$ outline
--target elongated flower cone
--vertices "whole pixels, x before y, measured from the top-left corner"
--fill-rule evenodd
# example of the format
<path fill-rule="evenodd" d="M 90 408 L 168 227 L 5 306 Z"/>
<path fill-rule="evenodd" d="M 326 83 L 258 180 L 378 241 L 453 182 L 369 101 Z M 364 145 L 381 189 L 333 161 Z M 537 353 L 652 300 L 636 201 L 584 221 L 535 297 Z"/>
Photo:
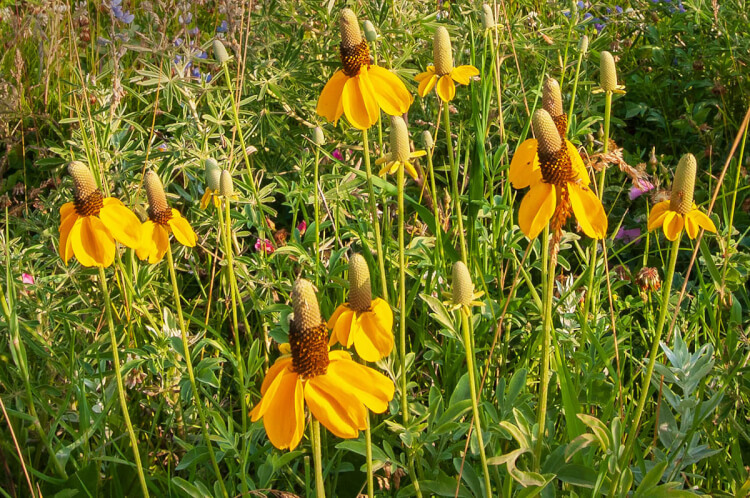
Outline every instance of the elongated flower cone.
<path fill-rule="evenodd" d="M 548 78 L 544 83 L 543 92 L 543 108 L 553 117 L 554 117 L 564 114 L 560 87 L 556 79 L 552 78 Z"/>
<path fill-rule="evenodd" d="M 325 323 L 322 320 L 314 286 L 307 280 L 300 278 L 295 282 L 291 296 L 294 313 L 294 317 L 290 327 L 289 340 L 292 354 L 294 370 L 303 377 L 312 377 L 325 374 L 329 365 L 328 346 L 328 335 Z"/>
<path fill-rule="evenodd" d="M 83 163 L 79 161 L 73 161 L 68 166 L 68 171 L 73 179 L 74 196 L 77 203 L 82 203 L 88 199 L 92 193 L 97 192 L 98 188 L 95 180 L 89 168 Z"/>
<path fill-rule="evenodd" d="M 482 7 L 483 10 L 482 15 L 483 26 L 485 30 L 493 28 L 495 25 L 494 13 L 493 12 L 491 6 L 485 3 Z"/>
<path fill-rule="evenodd" d="M 221 64 L 225 63 L 229 60 L 229 56 L 227 51 L 223 43 L 219 39 L 214 39 L 213 44 L 213 50 L 215 59 Z"/>
<path fill-rule="evenodd" d="M 697 162 L 695 157 L 691 153 L 683 155 L 678 164 L 673 183 L 669 209 L 680 214 L 684 215 L 690 212 L 693 206 L 693 202 L 695 179 L 697 168 Z"/>
<path fill-rule="evenodd" d="M 171 218 L 171 210 L 168 204 L 162 183 L 158 175 L 153 171 L 149 169 L 144 176 L 144 183 L 149 205 L 148 213 L 151 220 L 163 222 L 159 219 L 166 216 L 166 220 L 162 221 L 165 223 Z"/>
<path fill-rule="evenodd" d="M 341 47 L 353 47 L 361 44 L 363 40 L 357 18 L 356 14 L 350 8 L 343 8 L 340 14 L 339 23 L 341 38 Z"/>
<path fill-rule="evenodd" d="M 455 305 L 470 306 L 472 302 L 474 293 L 474 288 L 469 271 L 465 264 L 461 260 L 454 263 L 452 270 L 452 300 Z"/>
<path fill-rule="evenodd" d="M 587 52 L 589 44 L 589 39 L 587 35 L 583 35 L 579 42 L 579 50 L 583 56 L 585 56 Z"/>
<path fill-rule="evenodd" d="M 601 51 L 600 68 L 600 87 L 606 92 L 610 92 L 618 90 L 616 65 L 613 57 L 611 53 L 607 51 Z"/>
<path fill-rule="evenodd" d="M 294 284 L 291 296 L 294 315 L 294 322 L 298 328 L 305 329 L 319 326 L 322 322 L 318 301 L 315 292 L 315 288 L 312 283 L 303 278 L 299 278 Z"/>
<path fill-rule="evenodd" d="M 453 69 L 454 65 L 453 61 L 451 41 L 448 31 L 443 25 L 437 28 L 434 36 L 433 51 L 435 74 L 440 75 L 449 74 Z"/>
<path fill-rule="evenodd" d="M 207 158 L 204 162 L 205 172 L 205 179 L 207 188 L 214 192 L 218 192 L 220 188 L 221 169 L 215 159 L 211 158 Z"/>
<path fill-rule="evenodd" d="M 350 284 L 349 293 L 349 302 L 350 306 L 354 311 L 363 312 L 367 310 L 371 307 L 372 299 L 370 275 L 369 268 L 365 259 L 361 254 L 354 254 L 351 258 L 349 264 L 349 280 Z"/>
<path fill-rule="evenodd" d="M 563 143 L 558 131 L 552 118 L 546 110 L 542 109 L 537 109 L 532 118 L 532 127 L 535 135 L 538 141 L 538 146 L 539 154 L 551 157 L 561 149 Z"/>
<path fill-rule="evenodd" d="M 230 197 L 234 195 L 233 186 L 233 182 L 231 174 L 228 170 L 222 170 L 220 178 L 220 186 L 219 191 L 220 195 L 226 197 Z"/>
<path fill-rule="evenodd" d="M 404 163 L 409 161 L 410 157 L 410 151 L 409 136 L 407 126 L 405 122 L 401 116 L 391 116 L 391 128 L 390 135 L 391 155 L 393 160 Z"/>

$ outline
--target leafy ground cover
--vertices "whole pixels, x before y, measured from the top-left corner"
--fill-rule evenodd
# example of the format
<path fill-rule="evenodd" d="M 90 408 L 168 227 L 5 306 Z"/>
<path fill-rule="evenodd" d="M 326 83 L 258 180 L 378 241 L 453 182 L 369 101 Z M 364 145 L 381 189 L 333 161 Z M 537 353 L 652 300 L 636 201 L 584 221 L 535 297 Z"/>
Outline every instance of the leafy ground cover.
<path fill-rule="evenodd" d="M 138 1 L 0 3 L 0 202 L 3 212 L 0 284 L 0 492 L 4 496 L 538 496 L 745 496 L 750 494 L 748 236 L 747 138 L 750 90 L 748 8 L 744 1 L 490 2 Z"/>

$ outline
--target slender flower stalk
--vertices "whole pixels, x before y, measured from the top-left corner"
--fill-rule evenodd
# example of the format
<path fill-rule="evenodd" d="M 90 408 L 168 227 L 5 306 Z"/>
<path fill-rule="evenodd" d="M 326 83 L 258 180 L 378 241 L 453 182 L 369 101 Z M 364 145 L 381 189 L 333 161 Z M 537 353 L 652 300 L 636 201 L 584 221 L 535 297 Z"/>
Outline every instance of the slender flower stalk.
<path fill-rule="evenodd" d="M 583 35 L 579 43 L 579 52 L 574 80 L 573 90 L 572 92 L 568 115 L 568 121 L 566 127 L 566 134 L 569 129 L 570 121 L 572 117 L 575 103 L 580 74 L 580 70 L 583 58 L 585 57 L 588 49 L 589 40 L 587 35 Z"/>
<path fill-rule="evenodd" d="M 313 450 L 314 469 L 316 485 L 316 498 L 325 498 L 325 490 L 323 478 L 322 465 L 321 436 L 320 438 L 320 424 L 318 420 L 313 419 L 312 426 L 313 437 L 311 442 Z"/>
<path fill-rule="evenodd" d="M 315 145 L 314 172 L 314 204 L 315 226 L 315 255 L 316 269 L 320 263 L 320 209 L 319 186 L 319 175 L 320 149 L 325 143 L 325 138 L 322 130 L 320 127 L 316 127 L 313 132 L 313 141 Z M 316 271 L 316 280 L 317 278 L 318 272 Z"/>
<path fill-rule="evenodd" d="M 500 138 L 501 142 L 505 142 L 505 136 L 504 115 L 502 105 L 502 91 L 500 78 L 502 61 L 498 53 L 496 53 L 496 47 L 500 47 L 499 33 L 491 5 L 485 3 L 482 7 L 483 9 L 482 17 L 484 29 L 488 36 L 490 43 L 490 49 L 492 56 L 492 61 L 491 68 L 493 75 L 496 90 L 498 113 L 498 121 L 500 132 Z M 497 42 L 494 40 L 497 35 Z"/>
<path fill-rule="evenodd" d="M 454 150 L 452 141 L 450 115 L 450 110 L 448 105 L 444 102 L 443 107 L 445 130 L 446 141 L 447 139 L 449 161 L 451 172 L 452 195 L 457 219 L 458 231 L 460 243 L 461 257 L 462 261 L 466 264 L 468 260 L 467 246 L 464 233 L 462 212 L 458 186 L 458 169 L 454 155 Z"/>
<path fill-rule="evenodd" d="M 452 273 L 453 277 L 452 284 L 452 300 L 453 306 L 458 308 L 461 322 L 469 380 L 473 417 L 482 466 L 486 497 L 490 498 L 492 494 L 492 489 L 485 450 L 481 425 L 481 419 L 478 401 L 479 397 L 476 377 L 475 354 L 472 345 L 472 327 L 470 319 L 472 306 L 482 304 L 475 300 L 482 294 L 474 294 L 474 288 L 468 268 L 461 260 L 454 264 Z"/>
<path fill-rule="evenodd" d="M 368 190 L 368 198 L 370 213 L 373 224 L 373 228 L 376 244 L 377 255 L 381 284 L 381 293 L 384 300 L 389 301 L 388 297 L 387 276 L 385 270 L 384 255 L 381 237 L 380 224 L 377 210 L 376 199 L 372 179 L 372 173 L 369 148 L 369 142 L 367 129 L 362 131 L 363 150 Z"/>
<path fill-rule="evenodd" d="M 435 225 L 436 248 L 435 255 L 437 259 L 433 263 L 436 270 L 442 267 L 443 261 L 445 261 L 443 250 L 442 235 L 442 224 L 440 216 L 440 211 L 433 163 L 434 143 L 432 136 L 428 130 L 423 131 L 423 145 L 427 153 L 431 192 Z"/>
<path fill-rule="evenodd" d="M 399 266 L 399 354 L 401 361 L 401 379 L 402 412 L 404 425 L 407 425 L 409 421 L 409 409 L 407 385 L 408 384 L 406 358 L 406 293 L 405 270 L 405 248 L 404 225 L 404 194 L 405 168 L 404 164 L 400 164 L 398 170 L 397 176 L 398 200 L 398 232 L 399 254 L 398 262 Z"/>
<path fill-rule="evenodd" d="M 110 336 L 113 358 L 113 364 L 118 391 L 118 395 L 123 416 L 132 446 L 136 468 L 142 492 L 144 497 L 149 497 L 149 493 L 139 451 L 137 440 L 129 414 L 125 394 L 119 358 L 117 337 L 114 325 L 112 314 L 110 297 L 103 265 L 98 267 L 100 284 L 105 303 L 105 313 L 107 320 Z"/>

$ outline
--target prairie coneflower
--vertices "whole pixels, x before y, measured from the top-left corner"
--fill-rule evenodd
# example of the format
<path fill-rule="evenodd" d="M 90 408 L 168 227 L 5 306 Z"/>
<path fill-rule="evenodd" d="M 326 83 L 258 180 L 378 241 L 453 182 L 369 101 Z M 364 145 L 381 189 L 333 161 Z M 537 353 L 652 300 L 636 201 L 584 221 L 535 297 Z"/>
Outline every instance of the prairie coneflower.
<path fill-rule="evenodd" d="M 411 152 L 408 130 L 405 122 L 401 116 L 392 116 L 391 121 L 390 144 L 390 152 L 376 161 L 376 166 L 385 163 L 385 166 L 380 170 L 379 175 L 383 176 L 388 173 L 392 174 L 397 172 L 400 165 L 404 166 L 406 172 L 415 180 L 417 181 L 418 175 L 416 170 L 409 160 L 426 155 L 426 151 L 422 150 Z"/>
<path fill-rule="evenodd" d="M 375 362 L 390 354 L 394 346 L 393 323 L 393 316 L 390 306 L 381 298 L 372 299 L 369 267 L 364 257 L 359 254 L 354 254 L 351 258 L 349 264 L 349 300 L 339 306 L 328 321 L 328 328 L 332 330 L 329 346 L 339 343 L 348 348 L 353 345 L 359 357 L 368 362 Z"/>
<path fill-rule="evenodd" d="M 145 173 L 144 182 L 149 204 L 148 214 L 149 220 L 144 223 L 142 229 L 142 240 L 141 245 L 136 251 L 139 258 L 153 264 L 162 260 L 169 247 L 169 233 L 173 232 L 177 240 L 182 244 L 188 247 L 195 247 L 197 240 L 197 236 L 188 222 L 177 210 L 169 207 L 161 181 L 156 173 L 150 170 Z"/>
<path fill-rule="evenodd" d="M 483 291 L 474 293 L 474 286 L 467 266 L 462 261 L 458 261 L 453 265 L 452 272 L 452 287 L 450 293 L 446 293 L 445 297 L 449 298 L 448 306 L 451 311 L 460 310 L 464 313 L 469 314 L 472 306 L 481 306 L 482 304 L 478 299 L 485 295 Z"/>
<path fill-rule="evenodd" d="M 300 279 L 295 283 L 292 293 L 294 316 L 290 324 L 289 341 L 292 355 L 280 357 L 269 370 L 262 384 L 261 390 L 262 398 L 251 412 L 253 423 L 263 417 L 263 423 L 270 441 L 276 448 L 292 450 L 297 447 L 303 435 L 305 423 L 305 405 L 309 409 L 313 417 L 337 436 L 343 438 L 356 438 L 359 431 L 366 428 L 368 408 L 379 414 L 386 410 L 395 390 L 393 383 L 388 377 L 372 369 L 353 361 L 346 351 L 328 351 L 326 324 L 322 321 L 313 285 L 308 280 Z"/>
<path fill-rule="evenodd" d="M 204 160 L 205 172 L 205 182 L 206 182 L 204 195 L 202 196 L 200 208 L 205 210 L 212 200 L 215 207 L 219 209 L 220 205 L 219 193 L 221 169 L 213 158 L 208 158 Z"/>
<path fill-rule="evenodd" d="M 419 82 L 418 93 L 421 97 L 426 96 L 434 86 L 439 97 L 446 102 L 453 100 L 456 91 L 455 83 L 468 85 L 471 78 L 479 74 L 478 68 L 470 65 L 454 66 L 451 43 L 449 33 L 445 27 L 441 26 L 435 31 L 433 49 L 434 65 L 428 66 L 426 71 L 417 75 L 414 79 Z"/>
<path fill-rule="evenodd" d="M 688 153 L 681 158 L 676 171 L 670 200 L 657 203 L 652 210 L 648 222 L 648 231 L 662 226 L 668 240 L 675 241 L 684 228 L 690 239 L 695 239 L 700 228 L 716 233 L 717 228 L 711 219 L 697 208 L 693 201 L 694 188 L 697 165 L 696 157 Z"/>
<path fill-rule="evenodd" d="M 339 49 L 343 68 L 335 72 L 322 90 L 317 105 L 317 113 L 335 124 L 343 113 L 355 128 L 366 130 L 378 121 L 381 109 L 389 115 L 400 115 L 405 113 L 411 105 L 412 98 L 402 81 L 387 69 L 371 64 L 368 43 L 362 36 L 356 15 L 351 9 L 346 8 L 341 11 L 340 20 L 341 41 Z"/>
<path fill-rule="evenodd" d="M 104 197 L 88 167 L 79 161 L 72 161 L 67 169 L 74 182 L 74 201 L 66 203 L 60 208 L 61 223 L 59 228 L 60 236 L 59 252 L 65 264 L 74 255 L 83 266 L 107 267 L 113 263 L 115 254 L 115 240 L 131 248 L 137 248 L 140 242 L 141 224 L 137 216 L 118 199 L 110 197 Z"/>

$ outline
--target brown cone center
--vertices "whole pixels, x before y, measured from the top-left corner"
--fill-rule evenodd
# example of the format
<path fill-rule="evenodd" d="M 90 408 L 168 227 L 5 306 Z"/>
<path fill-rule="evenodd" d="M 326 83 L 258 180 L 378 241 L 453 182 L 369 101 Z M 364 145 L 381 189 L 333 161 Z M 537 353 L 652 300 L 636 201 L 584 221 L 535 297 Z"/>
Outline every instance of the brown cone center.
<path fill-rule="evenodd" d="M 340 55 L 344 73 L 351 78 L 359 74 L 361 66 L 370 64 L 369 46 L 366 40 L 362 40 L 362 42 L 357 45 L 344 46 L 343 44 L 340 44 Z"/>
<path fill-rule="evenodd" d="M 311 378 L 316 376 L 325 374 L 329 363 L 328 346 L 328 335 L 326 324 L 322 322 L 315 326 L 304 329 L 297 326 L 293 319 L 290 325 L 289 340 L 292 358 L 292 369 L 303 378 Z"/>
<path fill-rule="evenodd" d="M 103 206 L 103 196 L 100 190 L 96 189 L 83 198 L 76 197 L 74 200 L 74 204 L 76 211 L 79 216 L 97 216 Z"/>
<path fill-rule="evenodd" d="M 167 225 L 172 218 L 172 212 L 169 208 L 157 211 L 156 211 L 151 207 L 149 207 L 148 212 L 149 218 L 152 222 L 157 223 L 161 225 Z"/>

